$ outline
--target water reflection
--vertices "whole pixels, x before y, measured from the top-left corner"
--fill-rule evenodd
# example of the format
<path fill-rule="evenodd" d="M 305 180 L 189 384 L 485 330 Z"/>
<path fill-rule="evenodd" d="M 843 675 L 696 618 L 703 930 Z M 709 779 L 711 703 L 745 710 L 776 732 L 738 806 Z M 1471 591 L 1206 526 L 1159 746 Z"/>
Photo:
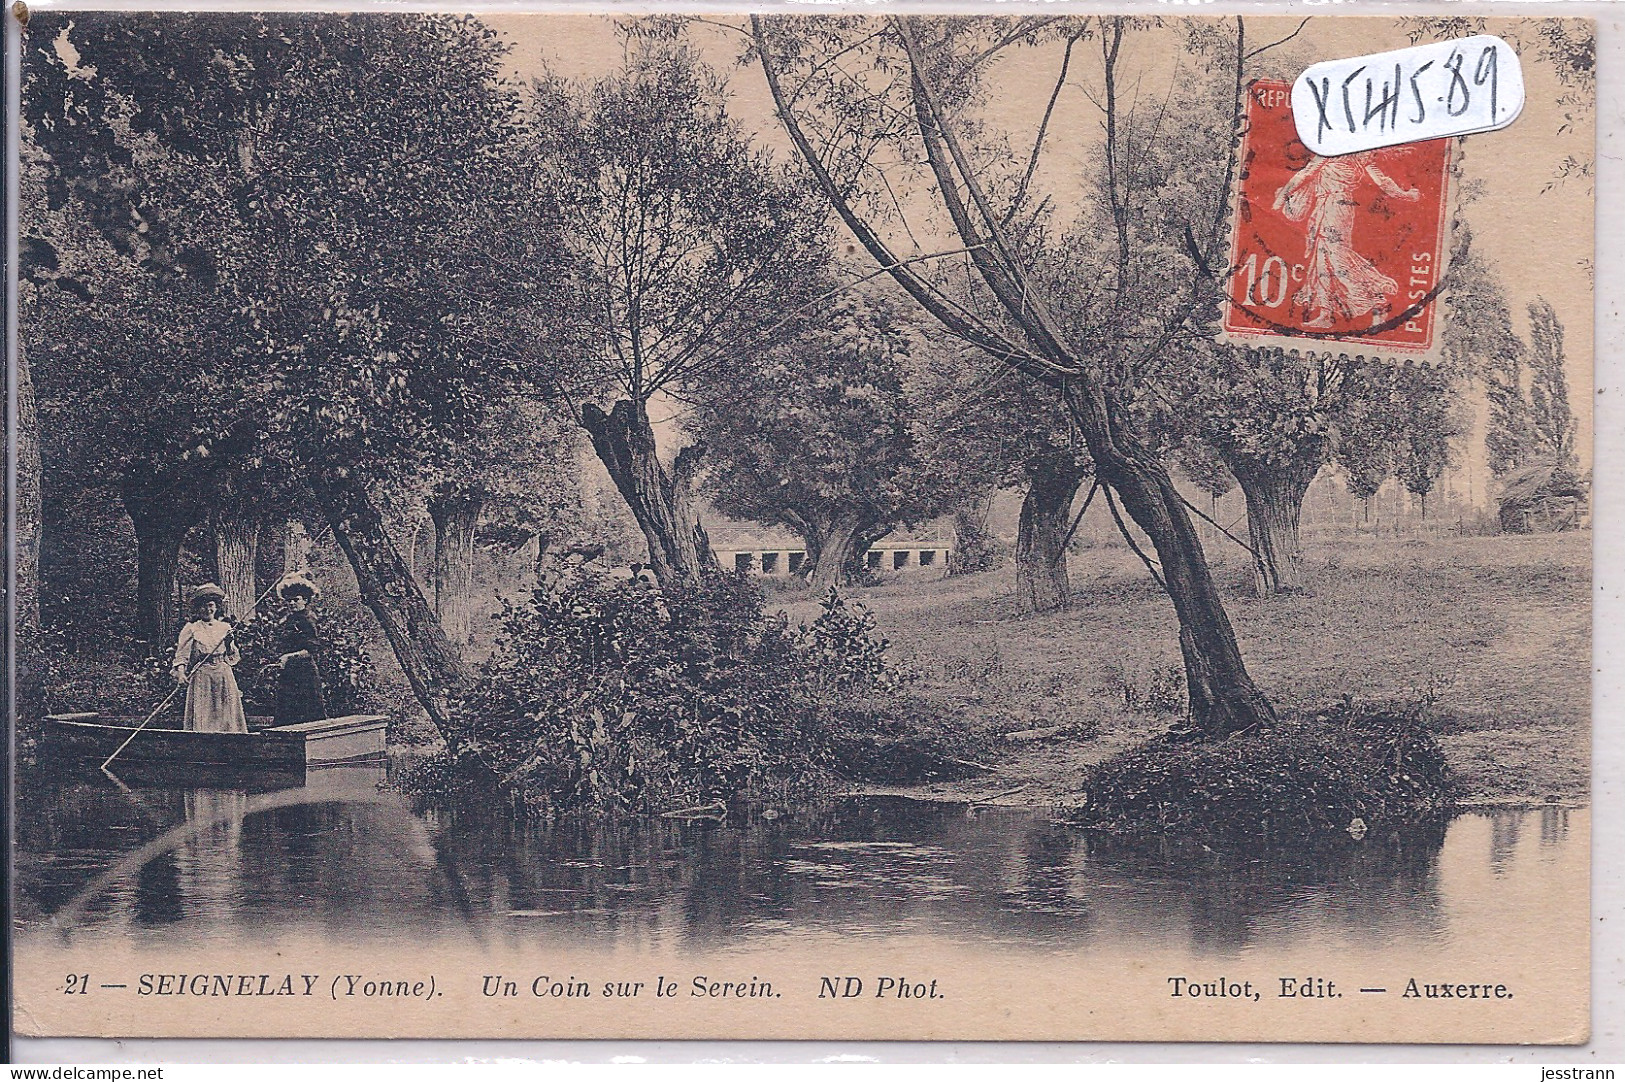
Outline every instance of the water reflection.
<path fill-rule="evenodd" d="M 293 933 L 371 940 L 470 936 L 496 945 L 536 942 L 643 947 L 721 948 L 783 937 L 933 935 L 974 943 L 1038 949 L 1141 945 L 1222 957 L 1263 945 L 1391 945 L 1461 936 L 1463 921 L 1504 919 L 1506 915 L 1456 905 L 1457 884 L 1540 875 L 1539 864 L 1567 854 L 1587 812 L 1552 809 L 1463 816 L 1447 830 L 1338 840 L 1308 850 L 1239 852 L 1161 841 L 1129 843 L 1084 834 L 1043 813 L 875 798 L 842 800 L 818 811 L 770 820 L 740 809 L 723 822 L 652 821 L 609 825 L 528 823 L 461 809 L 414 814 L 405 801 L 379 789 L 381 769 L 336 769 L 293 779 L 133 777 L 121 788 L 95 775 L 34 781 L 18 803 L 38 811 L 20 822 L 18 872 L 24 925 L 71 935 L 75 926 L 118 927 L 153 941 L 239 940 Z"/>

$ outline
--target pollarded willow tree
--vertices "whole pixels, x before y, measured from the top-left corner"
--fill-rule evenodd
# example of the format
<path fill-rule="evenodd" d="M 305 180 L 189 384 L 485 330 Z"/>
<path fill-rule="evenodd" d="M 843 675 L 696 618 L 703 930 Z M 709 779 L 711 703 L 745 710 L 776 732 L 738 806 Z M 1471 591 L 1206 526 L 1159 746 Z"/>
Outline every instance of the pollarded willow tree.
<path fill-rule="evenodd" d="M 1063 319 L 1044 265 L 1051 198 L 1041 190 L 1037 167 L 1070 67 L 1087 54 L 1098 62 L 1106 185 L 1078 218 L 1101 223 L 1091 241 L 1107 254 L 1105 290 L 1127 301 L 1136 260 L 1129 227 L 1139 199 L 1124 182 L 1126 110 L 1121 105 L 1125 42 L 1136 26 L 1125 18 L 817 19 L 752 17 L 754 48 L 790 138 L 846 225 L 882 267 L 952 334 L 1060 393 L 1089 451 L 1110 508 L 1124 511 L 1152 542 L 1157 558 L 1146 562 L 1168 593 L 1178 617 L 1193 725 L 1204 737 L 1217 738 L 1273 721 L 1274 710 L 1248 673 L 1187 508 L 1135 407 L 1135 377 L 1192 330 L 1192 319 L 1212 295 L 1222 254 L 1232 161 L 1222 162 L 1221 183 L 1193 193 L 1184 209 L 1186 246 L 1173 274 L 1132 311 L 1107 305 L 1109 317 L 1082 328 Z M 1057 74 L 1049 107 L 1032 122 L 1031 151 L 1017 152 L 982 118 L 981 107 L 998 81 L 995 66 L 1013 52 L 1028 66 L 1047 62 Z M 955 240 L 953 264 L 897 247 L 896 219 L 915 203 L 929 206 Z M 1230 75 L 1224 113 L 1232 132 L 1240 120 L 1249 43 L 1242 20 L 1228 22 L 1221 50 Z"/>
<path fill-rule="evenodd" d="M 952 480 L 960 489 L 960 501 L 974 500 L 981 491 L 996 488 L 1020 489 L 1022 493 L 1014 557 L 1016 598 L 1025 610 L 1045 613 L 1067 607 L 1072 601 L 1067 546 L 1077 521 L 1071 511 L 1078 492 L 1093 470 L 1088 452 L 1059 395 L 997 362 L 978 350 L 962 348 L 939 356 L 920 376 L 919 406 L 921 454 L 943 478 Z"/>
<path fill-rule="evenodd" d="M 684 45 L 655 38 L 633 38 L 622 70 L 583 87 L 558 80 L 538 82 L 533 98 L 534 191 L 539 198 L 561 201 L 572 264 L 573 296 L 554 316 L 566 327 L 584 378 L 574 385 L 540 375 L 566 397 L 581 400 L 579 420 L 646 537 L 650 565 L 662 583 L 694 579 L 712 556 L 690 506 L 690 489 L 704 454 L 699 444 L 680 448 L 669 466 L 661 460 L 648 406 L 657 395 L 688 402 L 693 391 L 725 373 L 743 354 L 763 347 L 811 293 L 830 254 L 826 236 L 827 212 L 798 179 L 774 162 L 726 112 L 723 83 Z"/>
<path fill-rule="evenodd" d="M 1307 589 L 1299 527 L 1304 500 L 1316 476 L 1338 453 L 1339 439 L 1374 412 L 1389 409 L 1392 359 L 1334 348 L 1285 349 L 1227 344 L 1216 337 L 1217 294 L 1205 292 L 1189 323 L 1191 330 L 1127 374 L 1125 398 L 1141 415 L 1140 430 L 1179 459 L 1211 450 L 1245 494 L 1248 540 L 1257 594 L 1264 596 Z M 1147 311 L 1154 312 L 1192 259 L 1188 209 L 1225 184 L 1233 135 L 1226 94 L 1234 75 L 1230 41 L 1211 24 L 1197 24 L 1187 30 L 1185 54 L 1167 93 L 1152 99 L 1136 98 L 1118 136 L 1122 154 L 1107 153 L 1111 140 L 1095 150 L 1089 176 L 1101 198 L 1081 215 L 1063 240 L 1061 265 L 1070 272 L 1053 287 L 1084 338 L 1091 326 L 1131 324 Z M 1419 448 L 1432 448 L 1450 433 L 1426 429 L 1439 414 L 1433 411 L 1395 418 L 1406 446 L 1383 451 L 1414 466 Z M 1246 50 L 1245 77 L 1283 77 L 1300 67 L 1266 47 Z M 1127 237 L 1123 275 L 1113 273 L 1111 252 L 1089 238 L 1118 230 Z M 1428 370 L 1441 395 L 1450 398 L 1459 366 L 1445 365 Z"/>
<path fill-rule="evenodd" d="M 490 608 L 481 613 L 475 590 L 475 555 L 481 536 L 510 551 L 533 541 L 545 552 L 552 538 L 573 529 L 579 505 L 577 449 L 581 437 L 578 428 L 535 399 L 515 395 L 496 398 L 472 429 L 460 434 L 460 439 L 429 448 L 419 472 L 406 487 L 421 499 L 420 510 L 432 526 L 433 552 L 428 574 L 435 612 L 451 643 L 460 649 L 472 639 L 480 619 L 491 615 Z"/>
<path fill-rule="evenodd" d="M 214 429 L 216 407 L 205 381 L 206 344 L 189 318 L 197 309 L 180 290 L 161 290 L 93 236 L 75 236 L 79 223 L 71 216 L 56 216 L 49 229 L 39 214 L 26 215 L 33 267 L 47 262 L 62 278 L 22 290 L 20 341 L 28 351 L 39 396 L 40 450 L 47 510 L 80 500 L 100 489 L 116 496 L 134 530 L 136 575 L 135 638 L 155 647 L 172 638 L 176 623 L 176 578 L 183 544 L 208 521 L 211 491 L 230 464 L 224 456 L 199 457 L 195 451 Z M 74 282 L 76 292 L 65 291 L 61 282 Z"/>
<path fill-rule="evenodd" d="M 699 412 L 698 434 L 708 448 L 710 499 L 723 513 L 790 528 L 803 538 L 811 585 L 820 593 L 839 583 L 845 567 L 896 526 L 918 522 L 940 512 L 951 485 L 921 457 L 913 422 L 919 408 L 908 379 L 932 348 L 909 322 L 899 301 L 851 291 L 831 302 L 828 310 L 790 339 L 752 358 L 742 359 L 706 398 Z"/>

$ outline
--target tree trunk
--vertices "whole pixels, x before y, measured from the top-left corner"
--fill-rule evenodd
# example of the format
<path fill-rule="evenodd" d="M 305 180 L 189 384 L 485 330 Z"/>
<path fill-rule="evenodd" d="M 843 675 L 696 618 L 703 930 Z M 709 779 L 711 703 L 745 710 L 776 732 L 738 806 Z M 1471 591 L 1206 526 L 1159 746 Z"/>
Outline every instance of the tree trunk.
<path fill-rule="evenodd" d="M 484 502 L 478 495 L 448 490 L 436 492 L 427 504 L 434 530 L 433 582 L 435 611 L 449 641 L 459 649 L 467 645 L 472 628 L 473 594 L 474 534 Z"/>
<path fill-rule="evenodd" d="M 283 577 L 298 574 L 307 574 L 309 570 L 309 557 L 312 541 L 302 521 L 295 519 L 288 519 L 284 526 L 282 572 Z"/>
<path fill-rule="evenodd" d="M 1300 519 L 1305 495 L 1321 465 L 1317 460 L 1274 468 L 1253 463 L 1229 463 L 1245 495 L 1248 515 L 1249 544 L 1253 551 L 1256 590 L 1260 597 L 1300 591 L 1303 587 L 1300 532 Z"/>
<path fill-rule="evenodd" d="M 1189 514 L 1165 466 L 1153 453 L 1124 437 L 1107 410 L 1103 393 L 1088 395 L 1069 382 L 1064 388 L 1065 398 L 1087 440 L 1098 478 L 1118 494 L 1129 516 L 1151 540 L 1159 562 L 1158 572 L 1178 616 L 1192 723 L 1205 738 L 1215 739 L 1276 721 L 1273 707 L 1257 688 L 1246 669 L 1235 636 Z"/>
<path fill-rule="evenodd" d="M 127 491 L 124 495 L 125 509 L 133 524 L 137 543 L 137 637 L 159 651 L 172 643 L 180 625 L 176 603 L 178 559 L 191 524 L 162 503 L 151 503 Z"/>
<path fill-rule="evenodd" d="M 1020 511 L 1016 547 L 1016 583 L 1018 600 L 1024 608 L 1037 613 L 1056 611 L 1067 607 L 1070 601 L 1070 581 L 1065 545 L 1072 503 L 1086 472 L 1069 456 L 1064 462 L 1059 460 L 1037 464 L 1028 471 L 1029 483 Z"/>
<path fill-rule="evenodd" d="M 217 514 L 212 524 L 215 558 L 218 583 L 226 594 L 227 612 L 242 623 L 253 619 L 258 594 L 255 577 L 261 521 L 252 515 Z"/>
<path fill-rule="evenodd" d="M 813 523 L 814 535 L 806 538 L 808 558 L 811 563 L 810 584 L 814 591 L 821 594 L 842 584 L 843 572 L 852 553 L 861 525 L 856 514 L 838 513 Z"/>
<path fill-rule="evenodd" d="M 871 523 L 866 525 L 860 525 L 850 545 L 845 566 L 849 569 L 863 569 L 870 549 L 873 545 L 886 536 L 896 527 L 892 523 Z"/>
<path fill-rule="evenodd" d="M 355 573 L 361 599 L 378 621 L 418 701 L 436 725 L 454 756 L 465 748 L 455 711 L 456 697 L 469 675 L 385 528 L 382 515 L 359 479 L 338 469 L 312 469 L 310 480 L 317 502 Z"/>
<path fill-rule="evenodd" d="M 581 419 L 595 450 L 635 518 L 647 541 L 649 565 L 662 583 L 696 582 L 702 568 L 712 566 L 715 561 L 707 545 L 701 552 L 702 531 L 690 509 L 688 483 L 698 464 L 699 450 L 687 447 L 679 456 L 670 475 L 659 462 L 653 430 L 643 404 L 622 399 L 607 414 L 593 404 L 584 405 Z"/>
<path fill-rule="evenodd" d="M 955 576 L 975 573 L 990 569 L 995 556 L 989 529 L 989 521 L 993 499 L 992 489 L 963 500 L 953 511 L 954 529 L 953 547 L 946 560 L 948 576 Z"/>
<path fill-rule="evenodd" d="M 15 545 L 14 550 L 16 594 L 16 627 L 19 632 L 31 633 L 39 627 L 40 573 L 40 552 L 43 512 L 41 489 L 42 472 L 35 399 L 24 347 L 19 341 L 14 375 L 17 397 L 15 486 Z"/>

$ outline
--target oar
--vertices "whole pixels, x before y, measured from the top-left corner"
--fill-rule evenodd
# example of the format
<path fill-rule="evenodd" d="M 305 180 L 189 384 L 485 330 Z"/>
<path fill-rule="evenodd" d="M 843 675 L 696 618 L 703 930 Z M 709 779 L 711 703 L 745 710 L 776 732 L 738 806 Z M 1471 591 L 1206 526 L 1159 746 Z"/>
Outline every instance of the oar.
<path fill-rule="evenodd" d="M 219 651 L 223 648 L 233 632 L 228 632 L 227 636 L 217 648 L 197 661 L 187 671 L 183 680 L 176 682 L 170 691 L 158 705 L 131 733 L 126 739 L 101 765 L 101 770 L 113 777 L 107 768 L 112 762 L 157 715 L 166 707 L 180 689 L 188 683 L 190 678 L 198 668 L 220 656 Z"/>

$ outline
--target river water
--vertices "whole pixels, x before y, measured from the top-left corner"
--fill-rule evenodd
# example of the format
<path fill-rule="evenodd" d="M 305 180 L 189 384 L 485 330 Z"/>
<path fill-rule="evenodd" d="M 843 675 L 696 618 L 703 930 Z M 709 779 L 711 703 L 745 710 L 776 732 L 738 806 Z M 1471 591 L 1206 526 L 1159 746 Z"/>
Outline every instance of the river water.
<path fill-rule="evenodd" d="M 494 945 L 545 939 L 587 947 L 715 951 L 839 935 L 843 941 L 923 936 L 964 945 L 1020 950 L 1174 948 L 1193 959 L 1235 957 L 1260 948 L 1400 951 L 1493 941 L 1512 922 L 1537 922 L 1585 873 L 1588 809 L 1553 808 L 1464 813 L 1440 831 L 1339 840 L 1310 851 L 1223 852 L 1197 845 L 1127 844 L 1083 834 L 1047 812 L 854 796 L 815 811 L 780 815 L 736 810 L 721 822 L 658 821 L 593 827 L 514 823 L 502 816 L 414 810 L 406 797 L 381 787 L 383 767 L 314 770 L 307 780 L 129 773 L 116 781 L 83 771 L 42 781 L 43 769 L 26 774 L 18 799 L 17 891 L 19 933 L 61 944 L 109 934 L 143 945 L 269 942 L 282 937 L 418 943 L 454 937 Z"/>

